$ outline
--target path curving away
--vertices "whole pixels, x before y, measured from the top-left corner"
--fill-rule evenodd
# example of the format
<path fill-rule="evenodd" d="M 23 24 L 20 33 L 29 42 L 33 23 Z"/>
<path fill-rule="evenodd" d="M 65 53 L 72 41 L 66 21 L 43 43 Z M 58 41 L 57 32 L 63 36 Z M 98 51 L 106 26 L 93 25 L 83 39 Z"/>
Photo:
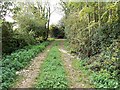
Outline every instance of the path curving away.
<path fill-rule="evenodd" d="M 30 63 L 29 67 L 26 68 L 16 73 L 23 77 L 21 81 L 20 79 L 16 84 L 18 84 L 13 87 L 15 88 L 32 88 L 33 86 L 31 85 L 34 85 L 36 81 L 35 81 L 38 75 L 39 75 L 40 67 L 44 60 L 47 55 L 47 54 L 49 51 L 49 50 L 53 44 L 55 42 L 53 42 L 48 46 L 47 46 L 45 50 L 42 51 L 44 52 L 40 52 L 37 56 L 37 57 L 34 58 Z"/>

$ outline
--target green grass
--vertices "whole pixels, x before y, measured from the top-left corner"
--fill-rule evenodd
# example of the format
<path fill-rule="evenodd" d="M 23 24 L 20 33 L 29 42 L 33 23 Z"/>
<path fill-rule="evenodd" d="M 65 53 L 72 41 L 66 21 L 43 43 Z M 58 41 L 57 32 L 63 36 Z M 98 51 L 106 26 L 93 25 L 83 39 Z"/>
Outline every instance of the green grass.
<path fill-rule="evenodd" d="M 57 46 L 59 44 L 58 42 L 58 40 L 50 50 L 50 52 L 49 52 L 47 57 L 43 63 L 40 70 L 40 74 L 38 78 L 37 79 L 36 85 L 34 85 L 38 88 L 66 88 L 68 87 L 68 83 L 66 77 L 66 73 L 63 66 L 61 59 L 61 56 Z"/>
<path fill-rule="evenodd" d="M 24 68 L 28 65 L 32 58 L 34 58 L 38 53 L 43 51 L 47 45 L 49 45 L 50 42 L 48 41 L 41 43 L 37 45 L 32 45 L 34 46 L 27 47 L 24 49 L 17 50 L 16 52 L 12 53 L 10 54 L 12 55 L 8 55 L 2 59 L 2 82 L 0 86 L 0 88 L 4 90 L 11 87 L 12 83 L 13 84 L 17 77 L 16 72 L 17 71 L 18 71 Z"/>

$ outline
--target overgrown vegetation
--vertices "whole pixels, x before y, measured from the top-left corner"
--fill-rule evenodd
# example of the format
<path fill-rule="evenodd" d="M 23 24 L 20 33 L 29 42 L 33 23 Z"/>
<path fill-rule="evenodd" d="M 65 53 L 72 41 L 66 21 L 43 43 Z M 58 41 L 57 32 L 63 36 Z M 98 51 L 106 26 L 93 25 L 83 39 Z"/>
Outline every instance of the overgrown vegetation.
<path fill-rule="evenodd" d="M 10 55 L 8 55 L 1 60 L 2 62 L 2 75 L 1 73 L 2 77 L 1 88 L 4 90 L 10 88 L 10 87 L 15 80 L 17 75 L 16 76 L 16 71 L 18 71 L 22 69 L 26 66 L 28 65 L 32 58 L 34 58 L 38 53 L 43 51 L 48 44 L 49 46 L 50 41 L 46 41 L 46 42 L 41 43 L 37 45 L 34 45 L 28 46 L 23 49 L 18 50 Z"/>
<path fill-rule="evenodd" d="M 2 1 L 0 3 L 1 10 L 0 8 L 0 26 L 2 29 L 2 41 L 3 55 L 5 54 L 9 54 L 16 50 L 25 47 L 23 46 L 33 45 L 40 42 L 47 40 L 48 36 L 49 25 L 49 21 L 50 15 L 49 16 L 50 11 L 49 7 L 49 3 L 42 5 L 42 3 L 38 2 L 34 3 L 26 2 L 27 3 L 20 2 Z M 10 14 L 12 14 L 13 21 L 9 22 L 4 18 Z"/>
<path fill-rule="evenodd" d="M 91 70 L 87 67 L 90 67 L 86 65 L 88 59 L 80 60 L 81 59 L 77 59 L 73 61 L 73 66 L 78 70 L 82 71 L 82 73 L 83 73 L 86 78 L 87 76 L 87 80 L 88 79 L 90 84 L 93 85 L 95 85 L 95 87 L 100 88 L 109 88 L 107 87 L 112 88 L 117 88 L 119 83 L 117 79 L 114 79 L 116 78 L 112 76 L 116 75 L 113 73 L 111 73 L 115 75 L 111 75 L 108 71 L 107 71 L 103 69 L 99 72 L 95 72 Z M 82 81 L 84 81 L 83 79 Z M 81 80 L 81 77 L 80 78 Z"/>
<path fill-rule="evenodd" d="M 64 21 L 65 30 L 65 34 L 67 38 L 69 44 L 68 44 L 70 48 L 69 49 L 71 52 L 72 53 L 76 54 L 82 61 L 85 61 L 85 62 L 84 66 L 92 71 L 93 71 L 94 75 L 93 76 L 93 83 L 97 86 L 95 87 L 104 88 L 113 88 L 111 87 L 117 88 L 119 87 L 120 69 L 120 65 L 119 67 L 120 61 L 120 3 L 119 1 L 108 3 L 110 2 L 104 3 L 106 2 L 69 2 L 64 2 L 61 0 L 61 6 L 62 6 L 65 13 L 65 17 L 62 20 L 63 23 Z M 87 57 L 88 59 L 86 62 L 85 60 Z"/>
<path fill-rule="evenodd" d="M 16 72 L 22 69 L 29 64 L 30 60 L 36 56 L 40 52 L 50 43 L 47 40 L 49 35 L 56 38 L 67 38 L 67 42 L 66 46 L 68 46 L 71 53 L 76 55 L 81 59 L 75 63 L 78 68 L 86 72 L 90 75 L 90 81 L 98 88 L 120 88 L 120 30 L 120 1 L 118 0 L 114 2 L 98 2 L 87 2 L 88 0 L 85 2 L 71 2 L 71 0 L 68 0 L 68 2 L 64 2 L 64 0 L 59 0 L 65 15 L 61 20 L 59 26 L 49 25 L 50 21 L 51 11 L 50 7 L 50 3 L 46 1 L 43 4 L 42 0 L 39 2 L 17 2 L 7 1 L 2 0 L 0 3 L 0 34 L 2 38 L 2 51 L 3 57 L 0 63 L 1 68 L 2 66 L 2 79 L 0 75 L 1 87 L 5 89 L 9 88 L 14 81 L 16 77 Z M 38 81 L 36 85 L 37 88 L 68 88 L 68 83 L 66 79 L 66 75 L 63 67 L 61 61 L 60 53 L 57 46 L 57 42 L 50 51 L 45 61 L 42 66 L 40 77 L 38 77 Z M 13 22 L 8 21 L 5 17 L 9 15 L 13 18 Z M 0 49 L 1 52 L 1 46 Z"/>
<path fill-rule="evenodd" d="M 68 82 L 66 78 L 66 74 L 61 60 L 60 50 L 59 52 L 57 45 L 60 43 L 55 43 L 55 44 L 50 50 L 47 57 L 43 63 L 40 70 L 40 74 L 38 78 L 37 79 L 36 87 L 39 88 L 49 88 L 49 89 L 51 88 L 51 90 L 53 90 L 52 88 L 66 88 L 68 87 Z"/>

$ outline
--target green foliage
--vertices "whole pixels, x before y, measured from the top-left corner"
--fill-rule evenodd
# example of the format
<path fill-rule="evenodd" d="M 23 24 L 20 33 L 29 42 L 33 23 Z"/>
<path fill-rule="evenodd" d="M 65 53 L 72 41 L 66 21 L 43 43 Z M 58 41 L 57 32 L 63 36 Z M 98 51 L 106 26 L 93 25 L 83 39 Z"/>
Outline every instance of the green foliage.
<path fill-rule="evenodd" d="M 2 62 L 2 82 L 0 87 L 3 89 L 5 89 L 9 88 L 16 78 L 17 74 L 16 76 L 16 71 L 18 71 L 22 69 L 27 65 L 28 65 L 32 58 L 34 58 L 40 51 L 41 53 L 43 49 L 44 50 L 46 46 L 51 42 L 47 41 L 42 43 L 41 43 L 37 45 L 29 46 L 24 49 L 17 50 L 16 52 L 12 53 L 10 54 L 12 55 L 8 55 L 5 57 L 3 57 Z"/>
<path fill-rule="evenodd" d="M 120 45 L 119 41 L 120 37 L 119 32 L 120 34 L 120 25 L 119 21 L 120 21 L 119 15 L 120 7 L 119 9 L 120 3 L 118 2 L 107 3 L 95 2 L 97 3 L 93 2 L 89 3 L 90 2 L 84 3 L 79 3 L 77 4 L 73 2 L 66 3 L 67 9 L 68 10 L 65 16 L 62 20 L 64 22 L 65 30 L 65 34 L 69 43 L 69 51 L 70 49 L 71 53 L 75 53 L 79 58 L 84 59 L 79 62 L 75 62 L 76 66 L 80 67 L 84 67 L 78 69 L 87 69 L 88 73 L 89 71 L 89 70 L 94 73 L 91 76 L 92 80 L 92 84 L 93 82 L 97 88 L 113 88 L 111 87 L 117 88 L 119 87 L 119 83 L 118 83 L 120 76 L 120 70 L 119 64 L 120 64 L 119 60 L 120 56 L 119 57 L 120 51 Z M 107 72 L 102 72 L 105 71 Z M 79 5 L 79 9 L 78 7 Z"/>
<path fill-rule="evenodd" d="M 19 33 L 16 31 L 17 32 L 13 31 L 13 23 L 5 22 L 3 22 L 2 25 L 2 47 L 3 49 L 2 50 L 3 54 L 9 54 L 18 49 L 23 48 L 23 47 L 31 44 L 35 44 L 35 41 L 32 35 L 33 34 L 29 34 L 26 32 Z"/>
<path fill-rule="evenodd" d="M 119 59 L 120 56 L 119 55 L 120 51 L 119 42 L 114 41 L 114 43 L 109 47 L 103 51 L 103 52 L 96 56 L 91 57 L 90 59 L 88 58 L 86 58 L 82 60 L 74 60 L 73 62 L 73 66 L 77 69 L 83 70 L 81 71 L 87 75 L 89 74 L 89 78 L 91 82 L 91 84 L 93 84 L 96 86 L 94 87 L 101 88 L 119 88 L 119 80 L 120 76 L 119 74 L 120 72 L 119 67 L 120 69 L 119 64 L 120 64 Z"/>
<path fill-rule="evenodd" d="M 114 43 L 112 43 L 110 47 L 106 47 L 108 48 L 106 49 L 97 57 L 96 58 L 98 61 L 98 65 L 100 65 L 96 67 L 96 68 L 100 68 L 98 73 L 95 73 L 95 71 L 92 77 L 92 80 L 96 86 L 96 87 L 105 88 L 113 88 L 111 87 L 118 88 L 119 86 L 119 82 L 120 74 L 119 76 L 120 70 L 119 71 L 120 66 L 119 68 L 120 61 L 119 63 L 120 54 L 119 56 L 120 51 L 119 42 L 114 41 Z M 94 69 L 95 69 L 95 65 L 93 64 L 91 64 Z"/>
<path fill-rule="evenodd" d="M 2 49 L 3 47 L 2 52 L 5 53 L 10 53 L 15 50 L 16 50 L 16 46 L 17 48 L 16 44 L 17 46 L 16 41 L 13 37 L 12 23 L 6 22 L 2 22 L 1 29 L 2 27 Z"/>
<path fill-rule="evenodd" d="M 2 34 L 3 51 L 3 54 L 9 54 L 16 50 L 25 47 L 23 46 L 32 45 L 41 42 L 45 40 L 47 40 L 48 36 L 48 27 L 47 29 L 46 25 L 48 21 L 48 17 L 47 15 L 48 11 L 46 12 L 42 7 L 46 8 L 47 11 L 47 7 L 46 5 L 44 6 L 37 4 L 37 6 L 33 3 L 23 3 L 21 2 L 16 4 L 11 2 L 0 2 L 1 11 L 0 13 L 0 17 L 2 17 L 0 21 L 0 25 L 2 28 L 3 33 Z M 5 16 L 5 15 L 9 13 L 11 13 L 13 14 L 12 18 L 14 19 L 14 22 L 12 23 L 6 21 Z M 42 8 L 39 8 L 40 7 Z M 2 21 L 2 24 L 1 22 Z"/>
<path fill-rule="evenodd" d="M 118 17 L 117 8 L 118 10 L 118 4 L 114 3 L 108 3 L 108 5 L 105 3 L 83 3 L 85 4 L 81 3 L 82 4 L 78 3 L 78 4 L 72 2 L 72 7 L 68 5 L 69 6 L 68 9 L 70 9 L 70 12 L 65 15 L 67 16 L 62 19 L 63 23 L 64 21 L 65 30 L 65 34 L 67 38 L 69 41 L 70 46 L 71 50 L 71 52 L 74 52 L 78 54 L 83 57 L 89 57 L 101 52 L 103 47 L 109 46 L 112 42 L 115 39 L 119 38 L 118 32 L 119 33 L 120 33 L 120 29 L 119 31 L 120 26 L 118 20 L 119 20 Z M 81 7 L 79 10 L 77 7 L 77 6 Z M 74 5 L 74 11 L 72 8 Z M 99 9 L 103 10 L 99 12 Z M 111 15 L 111 12 L 115 12 L 113 13 Z"/>
<path fill-rule="evenodd" d="M 57 42 L 50 50 L 50 52 L 49 52 L 47 57 L 43 63 L 40 71 L 40 75 L 37 80 L 36 87 L 39 88 L 66 88 L 68 87 L 68 83 L 66 79 L 66 76 L 64 68 L 61 62 L 60 52 L 59 51 L 57 46 Z"/>
<path fill-rule="evenodd" d="M 23 6 L 20 11 L 16 12 L 18 13 L 14 15 L 14 19 L 16 20 L 18 25 L 19 25 L 19 27 L 17 31 L 18 33 L 24 35 L 28 37 L 24 37 L 27 43 L 30 44 L 35 42 L 36 38 L 42 37 L 41 40 L 45 39 L 46 37 L 47 30 L 46 25 L 46 19 L 45 17 L 41 17 L 42 15 L 42 14 L 34 4 L 23 4 Z M 25 8 L 28 7 L 29 9 L 29 10 Z M 29 13 L 24 13 L 27 12 Z M 34 13 L 35 12 L 37 13 Z M 34 37 L 31 37 L 32 36 Z"/>
<path fill-rule="evenodd" d="M 118 88 L 118 80 L 116 80 L 109 75 L 111 74 L 108 74 L 108 73 L 104 71 L 105 72 L 93 73 L 93 75 L 91 77 L 91 81 L 97 86 L 95 87 L 102 88 Z"/>
<path fill-rule="evenodd" d="M 113 73 L 114 75 L 110 75 L 112 74 L 104 69 L 100 70 L 99 72 L 95 72 L 89 69 L 88 68 L 90 67 L 86 66 L 87 60 L 74 60 L 73 62 L 73 66 L 78 70 L 82 71 L 82 73 L 84 73 L 87 77 L 92 85 L 94 84 L 96 88 L 118 88 L 119 86 L 119 82 L 117 78 L 113 76 L 115 75 L 115 72 Z M 93 63 L 92 65 L 94 66 Z"/>

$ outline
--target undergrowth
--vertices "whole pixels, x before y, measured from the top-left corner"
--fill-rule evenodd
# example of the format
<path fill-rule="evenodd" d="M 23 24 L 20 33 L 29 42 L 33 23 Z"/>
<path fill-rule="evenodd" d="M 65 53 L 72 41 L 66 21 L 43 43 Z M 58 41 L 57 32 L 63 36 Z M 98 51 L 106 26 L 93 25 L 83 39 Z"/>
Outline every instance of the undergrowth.
<path fill-rule="evenodd" d="M 2 75 L 1 73 L 2 78 L 0 88 L 4 90 L 10 88 L 12 84 L 15 80 L 17 77 L 16 71 L 18 71 L 26 67 L 32 59 L 33 58 L 38 54 L 38 53 L 43 51 L 48 44 L 49 46 L 50 41 L 46 41 L 46 42 L 41 43 L 37 45 L 31 46 L 26 47 L 26 48 L 18 50 L 10 55 L 8 55 L 4 57 L 3 58 L 1 63 L 3 64 L 1 64 L 2 70 Z"/>
<path fill-rule="evenodd" d="M 82 73 L 84 73 L 89 79 L 91 84 L 94 84 L 95 88 L 118 88 L 120 87 L 119 76 L 120 78 L 119 71 L 120 73 L 119 67 L 119 63 L 120 51 L 118 43 L 114 43 L 109 47 L 108 47 L 105 49 L 99 54 L 95 56 L 93 56 L 89 58 L 85 57 L 87 58 L 82 59 L 80 58 L 73 61 L 73 65 L 75 69 L 76 68 L 78 70 L 82 71 Z"/>
<path fill-rule="evenodd" d="M 95 85 L 96 88 L 118 88 L 118 84 L 119 85 L 117 78 L 116 80 L 115 77 L 111 76 L 111 74 L 106 70 L 101 70 L 97 72 L 90 70 L 88 66 L 85 66 L 85 65 L 87 61 L 85 60 L 81 60 L 77 59 L 73 61 L 73 64 L 74 68 L 79 69 L 77 70 L 83 71 L 81 72 L 85 74 L 85 77 L 86 75 L 89 79 L 91 84 Z"/>
<path fill-rule="evenodd" d="M 50 89 L 57 88 L 66 88 L 68 87 L 68 83 L 66 78 L 66 74 L 62 63 L 61 60 L 60 52 L 59 51 L 57 45 L 60 43 L 56 42 L 55 44 L 50 50 L 47 57 L 43 63 L 40 70 L 40 74 L 38 78 L 37 77 L 37 82 L 35 86 L 37 87 L 35 88 L 50 88 L 48 89 L 52 88 Z"/>

